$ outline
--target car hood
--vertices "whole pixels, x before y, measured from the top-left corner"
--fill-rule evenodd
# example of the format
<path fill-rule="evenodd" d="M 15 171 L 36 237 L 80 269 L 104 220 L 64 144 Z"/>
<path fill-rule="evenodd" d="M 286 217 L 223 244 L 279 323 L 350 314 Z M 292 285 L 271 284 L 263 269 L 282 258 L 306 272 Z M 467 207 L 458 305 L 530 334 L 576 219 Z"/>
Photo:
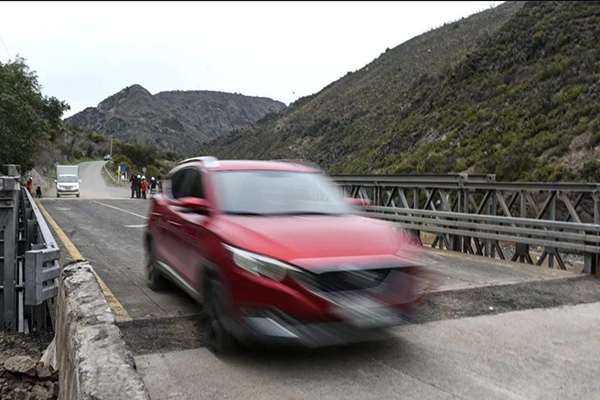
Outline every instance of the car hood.
<path fill-rule="evenodd" d="M 219 219 L 217 230 L 225 241 L 233 246 L 264 255 L 313 271 L 355 267 L 368 268 L 414 264 L 415 258 L 409 247 L 402 245 L 401 235 L 390 225 L 386 222 L 354 215 L 345 215 L 341 216 L 307 216 L 261 217 L 225 216 Z"/>

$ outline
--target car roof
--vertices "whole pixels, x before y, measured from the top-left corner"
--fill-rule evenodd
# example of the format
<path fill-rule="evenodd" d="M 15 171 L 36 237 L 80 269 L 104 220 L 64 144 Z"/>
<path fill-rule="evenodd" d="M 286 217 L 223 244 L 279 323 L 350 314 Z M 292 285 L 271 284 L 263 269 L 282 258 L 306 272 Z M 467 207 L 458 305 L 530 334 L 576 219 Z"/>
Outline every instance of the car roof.
<path fill-rule="evenodd" d="M 298 172 L 304 172 L 317 173 L 321 172 L 319 169 L 305 165 L 291 162 L 273 161 L 238 160 L 218 160 L 218 161 L 203 163 L 201 161 L 195 162 L 191 162 L 188 164 L 201 164 L 203 168 L 212 171 L 243 171 L 262 170 Z"/>

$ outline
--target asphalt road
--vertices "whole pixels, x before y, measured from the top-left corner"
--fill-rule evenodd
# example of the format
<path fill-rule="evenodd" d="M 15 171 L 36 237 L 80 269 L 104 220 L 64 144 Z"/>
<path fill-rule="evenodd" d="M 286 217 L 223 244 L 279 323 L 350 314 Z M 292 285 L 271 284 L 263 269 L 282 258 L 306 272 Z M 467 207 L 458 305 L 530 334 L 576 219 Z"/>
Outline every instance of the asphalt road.
<path fill-rule="evenodd" d="M 173 285 L 155 293 L 145 286 L 142 235 L 148 212 L 149 200 L 131 199 L 128 189 L 107 187 L 100 176 L 101 162 L 80 164 L 82 198 L 46 198 L 40 202 L 96 271 L 133 320 L 119 324 L 153 399 L 252 398 L 597 398 L 600 391 L 600 341 L 600 281 L 574 276 L 570 273 L 432 250 L 425 252 L 430 277 L 436 284 L 435 293 L 430 293 L 419 324 L 393 329 L 388 341 L 307 352 L 284 350 L 245 350 L 231 358 L 217 358 L 203 348 L 201 308 Z M 63 263 L 69 261 L 68 251 L 62 250 Z"/>
<path fill-rule="evenodd" d="M 81 197 L 44 198 L 41 202 L 52 217 L 86 259 L 90 261 L 98 274 L 121 303 L 133 319 L 180 316 L 198 313 L 198 306 L 188 297 L 173 287 L 168 287 L 162 292 L 154 292 L 146 287 L 144 272 L 143 231 L 147 220 L 149 200 L 130 198 L 130 190 L 126 188 L 107 186 L 99 174 L 105 162 L 88 162 L 80 164 L 81 189 Z M 73 261 L 63 246 L 61 253 L 63 263 Z"/>
<path fill-rule="evenodd" d="M 598 333 L 600 329 L 600 303 L 512 312 L 502 314 L 442 321 L 396 328 L 392 331 L 393 337 L 387 341 L 313 351 L 247 350 L 230 357 L 217 357 L 203 348 L 151 354 L 136 357 L 136 363 L 153 399 L 441 399 L 598 399 L 600 392 L 600 350 Z"/>

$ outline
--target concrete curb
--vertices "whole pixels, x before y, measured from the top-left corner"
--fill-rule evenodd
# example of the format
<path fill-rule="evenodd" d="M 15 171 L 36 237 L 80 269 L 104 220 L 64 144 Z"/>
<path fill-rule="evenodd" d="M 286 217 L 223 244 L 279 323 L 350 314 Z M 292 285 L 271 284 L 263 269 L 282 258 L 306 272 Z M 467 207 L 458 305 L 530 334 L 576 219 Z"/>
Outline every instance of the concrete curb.
<path fill-rule="evenodd" d="M 61 273 L 57 308 L 58 312 L 55 339 L 59 373 L 60 398 L 64 400 L 79 399 L 124 399 L 139 400 L 149 398 L 143 382 L 137 372 L 134 358 L 126 346 L 112 314 L 89 263 L 82 261 L 64 267 Z"/>

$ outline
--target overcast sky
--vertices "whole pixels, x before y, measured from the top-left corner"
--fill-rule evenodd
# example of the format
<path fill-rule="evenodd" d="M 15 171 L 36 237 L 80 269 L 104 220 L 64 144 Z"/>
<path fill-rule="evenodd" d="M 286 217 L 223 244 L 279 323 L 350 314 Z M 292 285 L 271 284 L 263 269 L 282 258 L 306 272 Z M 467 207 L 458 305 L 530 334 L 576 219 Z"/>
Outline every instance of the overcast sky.
<path fill-rule="evenodd" d="M 26 59 L 30 67 L 37 72 L 45 94 L 55 96 L 71 105 L 70 115 L 96 104 L 127 86 L 138 83 L 153 93 L 170 90 L 212 90 L 270 97 L 288 104 L 300 97 L 314 93 L 351 71 L 357 70 L 377 57 L 388 48 L 392 48 L 430 29 L 489 8 L 503 2 L 473 2 L 240 2 L 125 2 L 78 3 L 74 2 L 0 2 L 0 61 L 5 62 L 18 54 Z"/>

